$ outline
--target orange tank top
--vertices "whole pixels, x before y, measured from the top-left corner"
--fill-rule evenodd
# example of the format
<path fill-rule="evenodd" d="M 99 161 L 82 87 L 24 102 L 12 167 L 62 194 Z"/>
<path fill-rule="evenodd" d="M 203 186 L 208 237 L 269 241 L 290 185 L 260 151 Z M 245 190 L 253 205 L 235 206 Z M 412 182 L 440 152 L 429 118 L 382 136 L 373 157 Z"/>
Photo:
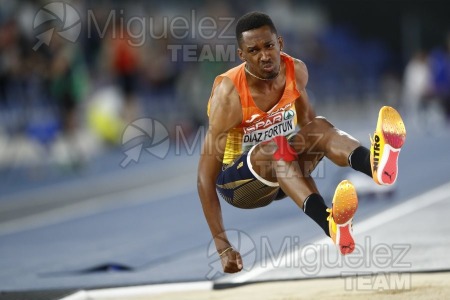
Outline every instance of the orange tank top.
<path fill-rule="evenodd" d="M 251 95 L 244 70 L 245 62 L 216 77 L 213 86 L 213 91 L 225 76 L 231 79 L 235 86 L 240 98 L 243 116 L 242 123 L 228 132 L 223 162 L 225 164 L 229 164 L 244 152 L 253 146 L 261 142 L 269 140 L 276 136 L 280 135 L 289 136 L 295 132 L 297 122 L 297 118 L 295 108 L 295 100 L 301 95 L 296 86 L 294 63 L 294 59 L 285 53 L 281 53 L 281 57 L 285 63 L 286 67 L 286 81 L 283 94 L 277 104 L 266 112 L 263 111 L 257 107 Z M 212 95 L 212 93 L 208 103 L 208 115 Z"/>

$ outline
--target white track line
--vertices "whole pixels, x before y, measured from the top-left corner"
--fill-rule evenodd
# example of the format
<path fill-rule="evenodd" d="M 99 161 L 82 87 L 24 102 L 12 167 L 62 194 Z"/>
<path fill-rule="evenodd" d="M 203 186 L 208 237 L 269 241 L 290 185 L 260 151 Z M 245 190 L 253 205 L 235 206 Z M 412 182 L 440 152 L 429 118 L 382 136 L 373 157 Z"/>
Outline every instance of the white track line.
<path fill-rule="evenodd" d="M 355 226 L 354 235 L 367 232 L 376 227 L 380 226 L 380 224 L 385 224 L 398 218 L 419 210 L 441 201 L 448 199 L 450 199 L 450 183 L 445 184 L 440 186 L 413 198 L 388 209 L 359 223 Z M 263 273 L 266 273 L 280 266 L 264 266 L 258 265 L 250 271 L 233 277 L 232 279 L 225 282 L 227 283 L 236 284 L 254 280 Z M 286 253 L 280 261 L 284 262 L 287 261 L 287 257 L 300 257 L 299 253 L 300 249 L 298 249 L 293 253 Z M 311 244 L 324 244 L 329 243 L 329 236 L 315 241 Z"/>
<path fill-rule="evenodd" d="M 86 291 L 82 290 L 84 291 L 79 291 L 75 293 L 60 299 L 61 300 L 87 300 L 89 299 Z"/>
<path fill-rule="evenodd" d="M 60 300 L 89 300 L 93 299 L 97 300 L 108 299 L 108 300 L 115 299 L 119 300 L 126 299 L 133 297 L 141 297 L 171 292 L 181 292 L 192 291 L 211 290 L 213 287 L 213 282 L 209 281 L 204 281 L 200 282 L 180 283 L 163 284 L 129 287 L 115 288 L 111 288 L 94 290 L 80 291 Z"/>

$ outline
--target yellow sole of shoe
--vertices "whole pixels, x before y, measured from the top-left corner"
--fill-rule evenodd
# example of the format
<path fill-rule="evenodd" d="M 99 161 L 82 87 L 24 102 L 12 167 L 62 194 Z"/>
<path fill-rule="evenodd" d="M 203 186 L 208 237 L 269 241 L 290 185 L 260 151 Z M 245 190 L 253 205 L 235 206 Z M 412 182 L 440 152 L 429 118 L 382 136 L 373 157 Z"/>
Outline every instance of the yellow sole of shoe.
<path fill-rule="evenodd" d="M 333 199 L 332 215 L 335 223 L 340 225 L 348 222 L 354 215 L 357 209 L 358 205 L 358 199 L 356 191 L 352 183 L 347 180 L 343 180 L 337 187 Z"/>
<path fill-rule="evenodd" d="M 404 142 L 406 138 L 406 129 L 403 121 L 398 111 L 393 108 L 388 106 L 384 106 L 380 111 L 379 116 L 377 127 L 381 127 L 377 129 L 382 132 L 385 142 L 394 148 L 399 149 L 402 147 Z"/>

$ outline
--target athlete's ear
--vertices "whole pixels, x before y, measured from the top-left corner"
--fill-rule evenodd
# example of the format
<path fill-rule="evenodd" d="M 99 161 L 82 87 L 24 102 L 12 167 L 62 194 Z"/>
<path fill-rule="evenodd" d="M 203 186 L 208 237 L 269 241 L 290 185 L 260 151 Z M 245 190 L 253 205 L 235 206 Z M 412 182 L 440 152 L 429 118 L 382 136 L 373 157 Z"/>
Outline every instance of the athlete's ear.
<path fill-rule="evenodd" d="M 277 38 L 280 49 L 280 51 L 282 51 L 284 46 L 284 41 L 282 37 L 283 36 L 278 36 Z"/>
<path fill-rule="evenodd" d="M 246 59 L 245 59 L 243 51 L 239 48 L 237 49 L 237 53 L 239 57 L 241 60 L 242 61 L 246 61 Z"/>

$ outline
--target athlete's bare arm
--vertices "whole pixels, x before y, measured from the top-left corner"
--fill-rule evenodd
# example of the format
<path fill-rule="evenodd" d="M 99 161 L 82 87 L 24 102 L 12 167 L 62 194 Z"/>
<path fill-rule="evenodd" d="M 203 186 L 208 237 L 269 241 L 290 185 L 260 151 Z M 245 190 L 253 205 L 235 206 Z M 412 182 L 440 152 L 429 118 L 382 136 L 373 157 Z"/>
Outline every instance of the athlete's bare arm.
<path fill-rule="evenodd" d="M 300 60 L 296 59 L 294 65 L 296 80 L 297 88 L 301 94 L 299 98 L 297 98 L 295 105 L 296 105 L 297 121 L 299 126 L 302 127 L 314 119 L 316 116 L 315 112 L 309 101 L 308 95 L 306 91 L 306 87 L 308 80 L 308 71 L 306 65 Z"/>
<path fill-rule="evenodd" d="M 225 231 L 223 223 L 221 208 L 216 189 L 216 179 L 222 167 L 222 162 L 225 149 L 227 134 L 229 130 L 239 125 L 242 120 L 242 111 L 239 96 L 232 82 L 228 78 L 224 78 L 222 82 L 215 88 L 210 104 L 209 126 L 202 149 L 198 170 L 198 190 L 204 213 L 216 246 L 218 253 L 221 253 L 231 246 L 224 231 Z M 242 261 L 238 252 L 230 249 L 225 252 L 221 257 L 222 264 L 224 272 L 233 273 L 242 270 Z"/>

